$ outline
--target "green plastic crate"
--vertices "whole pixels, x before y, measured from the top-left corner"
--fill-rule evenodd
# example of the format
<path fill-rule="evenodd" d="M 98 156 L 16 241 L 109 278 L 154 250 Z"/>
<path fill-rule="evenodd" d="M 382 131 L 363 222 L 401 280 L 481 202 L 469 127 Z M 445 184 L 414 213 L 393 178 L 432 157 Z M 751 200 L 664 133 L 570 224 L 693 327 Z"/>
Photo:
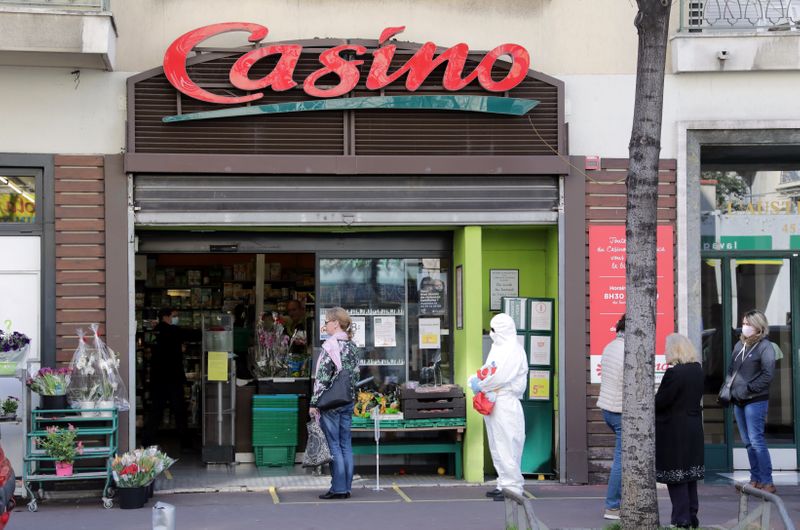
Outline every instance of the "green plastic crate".
<path fill-rule="evenodd" d="M 294 464 L 294 459 L 296 451 L 296 445 L 286 446 L 272 446 L 254 445 L 254 450 L 256 462 L 256 466 L 260 467 L 271 466 L 290 466 Z"/>

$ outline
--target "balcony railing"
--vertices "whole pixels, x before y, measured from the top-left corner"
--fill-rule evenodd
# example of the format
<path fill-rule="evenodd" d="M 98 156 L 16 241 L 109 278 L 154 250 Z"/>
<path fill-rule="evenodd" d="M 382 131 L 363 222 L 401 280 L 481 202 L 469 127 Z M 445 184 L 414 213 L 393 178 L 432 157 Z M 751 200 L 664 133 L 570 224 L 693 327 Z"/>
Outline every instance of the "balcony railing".
<path fill-rule="evenodd" d="M 800 31 L 800 0 L 681 0 L 681 23 L 680 32 L 765 31 Z"/>
<path fill-rule="evenodd" d="M 71 10 L 80 11 L 108 11 L 110 0 L 0 0 L 0 10 L 4 7 L 27 7 L 46 8 L 69 11 Z"/>

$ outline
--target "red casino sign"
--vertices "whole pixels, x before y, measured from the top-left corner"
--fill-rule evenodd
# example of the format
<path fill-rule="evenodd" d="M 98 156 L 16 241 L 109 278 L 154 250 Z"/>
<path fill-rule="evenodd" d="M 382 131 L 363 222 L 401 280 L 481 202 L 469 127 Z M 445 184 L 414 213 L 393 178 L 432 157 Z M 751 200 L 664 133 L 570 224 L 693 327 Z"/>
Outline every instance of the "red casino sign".
<path fill-rule="evenodd" d="M 259 43 L 268 35 L 268 28 L 259 24 L 243 22 L 229 22 L 205 26 L 188 32 L 176 39 L 166 51 L 163 64 L 166 77 L 175 88 L 189 97 L 206 102 L 228 105 L 249 103 L 264 98 L 263 90 L 286 91 L 302 83 L 302 89 L 308 95 L 319 98 L 334 98 L 345 95 L 356 87 L 360 80 L 361 74 L 358 67 L 365 62 L 360 56 L 373 56 L 365 82 L 368 89 L 377 91 L 394 83 L 405 75 L 405 88 L 410 92 L 416 91 L 438 66 L 447 63 L 441 84 L 448 91 L 457 92 L 476 80 L 486 90 L 492 92 L 506 92 L 520 84 L 528 74 L 530 56 L 525 48 L 516 44 L 501 44 L 485 54 L 476 67 L 469 73 L 464 72 L 469 50 L 467 43 L 459 43 L 436 55 L 436 44 L 427 41 L 403 64 L 393 72 L 388 72 L 398 46 L 387 42 L 406 28 L 402 26 L 385 28 L 379 38 L 379 47 L 369 54 L 364 46 L 356 44 L 344 44 L 324 50 L 319 56 L 320 67 L 302 80 L 295 80 L 295 69 L 303 49 L 302 45 L 281 43 L 258 47 L 240 56 L 230 69 L 229 80 L 234 87 L 254 93 L 238 96 L 227 96 L 207 91 L 192 80 L 187 71 L 187 58 L 191 51 L 202 42 L 214 36 L 229 32 L 244 31 L 249 33 L 248 42 Z M 268 56 L 277 56 L 277 63 L 269 73 L 259 79 L 250 79 L 250 71 L 257 62 Z M 495 62 L 504 55 L 511 58 L 510 68 L 502 79 L 496 80 L 490 75 Z M 331 73 L 339 79 L 335 85 L 319 86 L 318 81 Z"/>

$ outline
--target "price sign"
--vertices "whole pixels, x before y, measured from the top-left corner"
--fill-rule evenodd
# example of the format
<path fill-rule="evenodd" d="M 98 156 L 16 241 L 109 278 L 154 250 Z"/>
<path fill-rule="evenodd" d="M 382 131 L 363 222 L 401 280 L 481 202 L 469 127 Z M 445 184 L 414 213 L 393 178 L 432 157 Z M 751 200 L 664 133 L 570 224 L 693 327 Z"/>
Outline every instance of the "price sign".
<path fill-rule="evenodd" d="M 529 370 L 529 400 L 550 400 L 550 372 L 547 370 Z"/>

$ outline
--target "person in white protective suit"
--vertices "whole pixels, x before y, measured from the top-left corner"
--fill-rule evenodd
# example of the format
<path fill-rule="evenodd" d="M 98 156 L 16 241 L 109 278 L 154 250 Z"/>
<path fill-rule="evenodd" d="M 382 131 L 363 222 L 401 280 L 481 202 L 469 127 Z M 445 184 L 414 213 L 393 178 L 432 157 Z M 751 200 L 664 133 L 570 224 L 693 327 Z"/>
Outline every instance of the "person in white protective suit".
<path fill-rule="evenodd" d="M 501 313 L 492 318 L 490 334 L 493 344 L 484 367 L 490 367 L 489 375 L 481 380 L 475 375 L 467 381 L 474 392 L 483 391 L 486 395 L 496 394 L 495 404 L 491 413 L 484 416 L 493 464 L 498 474 L 497 488 L 486 494 L 498 501 L 503 501 L 502 489 L 507 489 L 522 496 L 524 480 L 521 471 L 521 461 L 525 435 L 525 421 L 520 401 L 527 386 L 528 363 L 526 353 L 517 340 L 516 328 L 513 319 L 505 313 Z M 493 364 L 496 369 L 492 374 L 491 370 Z"/>

